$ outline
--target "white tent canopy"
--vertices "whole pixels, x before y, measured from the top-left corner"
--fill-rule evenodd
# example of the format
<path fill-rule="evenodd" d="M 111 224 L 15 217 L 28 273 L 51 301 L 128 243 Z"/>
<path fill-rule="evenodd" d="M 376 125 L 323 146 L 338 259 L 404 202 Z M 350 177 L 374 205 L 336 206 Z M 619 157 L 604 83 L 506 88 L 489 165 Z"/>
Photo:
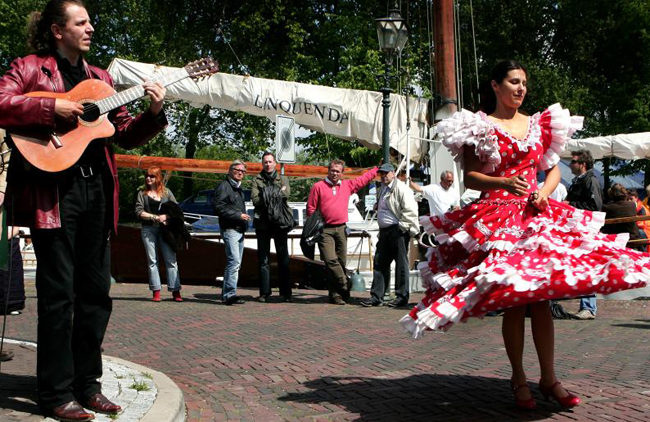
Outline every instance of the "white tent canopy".
<path fill-rule="evenodd" d="M 650 158 L 650 132 L 642 132 L 644 133 L 623 134 L 582 139 L 570 139 L 562 156 L 565 157 L 571 157 L 571 151 L 584 149 L 590 151 L 594 159 L 599 159 L 605 157 L 616 157 L 622 159 L 630 160 L 635 159 Z"/>
<path fill-rule="evenodd" d="M 214 107 L 266 117 L 273 121 L 278 114 L 293 117 L 297 123 L 305 128 L 328 134 L 347 140 L 359 140 L 364 146 L 374 149 L 381 148 L 382 120 L 382 94 L 378 92 L 338 88 L 218 73 L 196 82 L 190 79 L 185 79 L 167 87 L 167 100 L 183 100 L 197 107 L 207 104 Z M 131 87 L 162 74 L 178 71 L 178 68 L 166 67 L 115 58 L 108 69 L 118 89 Z M 425 138 L 428 130 L 426 119 L 427 101 L 423 99 L 409 98 L 411 128 L 408 135 L 411 139 L 410 158 L 417 162 L 427 152 L 427 143 L 417 138 Z M 403 155 L 407 155 L 406 106 L 406 97 L 398 95 L 391 95 L 390 116 L 390 145 Z"/>

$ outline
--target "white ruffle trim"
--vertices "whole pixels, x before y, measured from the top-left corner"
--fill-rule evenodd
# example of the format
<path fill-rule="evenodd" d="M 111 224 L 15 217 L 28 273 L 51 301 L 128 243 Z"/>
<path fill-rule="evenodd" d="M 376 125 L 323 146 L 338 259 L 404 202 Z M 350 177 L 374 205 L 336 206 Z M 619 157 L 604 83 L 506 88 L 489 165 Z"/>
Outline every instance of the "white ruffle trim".
<path fill-rule="evenodd" d="M 564 150 L 568 139 L 578 130 L 582 129 L 584 117 L 580 116 L 571 116 L 568 110 L 563 108 L 558 102 L 547 108 L 542 114 L 550 113 L 551 143 L 548 149 L 541 158 L 539 166 L 540 170 L 548 170 L 558 163 L 560 159 L 560 155 Z"/>
<path fill-rule="evenodd" d="M 475 152 L 480 161 L 485 164 L 482 170 L 487 173 L 492 173 L 501 162 L 501 156 L 499 152 L 498 139 L 494 132 L 494 129 L 478 115 L 467 110 L 462 109 L 458 112 L 454 113 L 451 117 L 443 120 L 436 125 L 433 132 L 440 138 L 444 146 L 449 149 L 456 162 L 462 163 L 464 146 L 469 145 L 475 147 Z"/>
<path fill-rule="evenodd" d="M 576 209 L 571 217 L 564 216 L 562 225 L 549 218 L 541 218 L 536 221 L 530 222 L 526 230 L 527 235 L 515 242 L 507 240 L 493 239 L 487 240 L 481 245 L 468 233 L 464 230 L 459 231 L 450 236 L 444 232 L 436 237 L 436 241 L 440 244 L 460 243 L 467 252 L 498 250 L 507 253 L 525 250 L 527 251 L 539 249 L 565 254 L 569 256 L 580 257 L 593 252 L 601 247 L 624 249 L 630 236 L 626 233 L 618 234 L 613 242 L 610 236 L 600 233 L 600 228 L 604 225 L 605 213 L 601 212 L 591 212 L 591 218 L 585 217 L 585 211 Z M 439 249 L 435 247 L 430 249 L 427 253 L 427 261 L 420 263 L 419 267 L 423 288 L 433 290 L 441 288 L 447 291 L 455 285 L 445 272 L 451 268 L 445 257 L 441 256 Z M 555 232 L 580 234 L 580 246 L 567 246 L 562 239 L 558 239 Z M 483 262 L 478 266 L 468 270 L 458 263 L 456 267 L 469 274 L 477 270 L 486 268 Z M 432 273 L 428 263 L 435 259 L 440 272 L 436 274 Z M 429 228 L 434 228 L 432 223 Z"/>
<path fill-rule="evenodd" d="M 575 294 L 564 294 L 563 299 L 585 294 L 584 290 L 578 293 L 576 285 L 579 279 L 583 279 L 587 274 L 576 274 L 570 266 L 560 262 L 549 262 L 544 271 L 549 278 L 542 278 L 536 283 L 524 281 L 514 268 L 507 269 L 503 275 L 492 272 L 493 268 L 481 263 L 479 267 L 479 274 L 474 279 L 476 287 L 467 289 L 459 293 L 458 297 L 466 304 L 459 309 L 450 303 L 440 303 L 434 313 L 430 307 L 424 307 L 422 303 L 418 304 L 417 321 L 407 315 L 402 318 L 400 322 L 406 330 L 412 334 L 414 338 L 419 338 L 428 329 L 436 331 L 447 331 L 453 324 L 464 321 L 471 316 L 481 316 L 486 312 L 487 308 L 475 310 L 475 306 L 482 297 L 496 285 L 513 286 L 516 292 L 529 292 L 529 302 L 534 301 L 536 290 L 551 282 L 550 275 L 555 271 L 563 271 L 566 279 L 566 284 L 575 288 Z M 592 268 L 590 284 L 594 293 L 598 292 L 606 294 L 626 289 L 643 287 L 650 284 L 650 259 L 645 257 L 639 262 L 633 262 L 629 256 L 623 254 L 620 258 Z M 624 273 L 622 283 L 614 279 L 608 288 L 604 283 L 610 279 L 610 270 L 613 266 Z M 473 273 L 461 278 L 452 279 L 448 275 L 447 286 L 465 283 L 467 277 L 473 277 Z M 637 271 L 630 271 L 634 263 L 642 267 Z M 550 299 L 538 297 L 538 301 Z M 514 302 L 512 306 L 520 306 Z"/>

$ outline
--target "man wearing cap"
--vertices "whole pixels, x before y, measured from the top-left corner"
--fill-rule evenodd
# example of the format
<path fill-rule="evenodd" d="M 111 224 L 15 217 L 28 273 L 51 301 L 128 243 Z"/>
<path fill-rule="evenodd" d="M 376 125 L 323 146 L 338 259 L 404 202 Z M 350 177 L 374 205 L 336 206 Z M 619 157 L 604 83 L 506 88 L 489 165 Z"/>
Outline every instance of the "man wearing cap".
<path fill-rule="evenodd" d="M 395 176 L 395 168 L 390 164 L 384 164 L 378 169 L 382 184 L 378 194 L 377 207 L 378 212 L 377 217 L 380 230 L 374 259 L 373 278 L 370 301 L 361 302 L 361 305 L 367 307 L 383 305 L 383 299 L 390 282 L 390 267 L 392 262 L 396 261 L 395 276 L 395 290 L 396 298 L 387 305 L 393 307 L 402 307 L 408 305 L 409 295 L 409 262 L 408 255 L 410 238 L 419 233 L 418 210 L 414 195 L 404 183 L 400 183 Z"/>
<path fill-rule="evenodd" d="M 329 297 L 330 303 L 338 305 L 345 305 L 349 299 L 349 292 L 345 270 L 346 266 L 347 242 L 346 224 L 348 220 L 348 201 L 350 196 L 358 191 L 370 182 L 377 174 L 377 167 L 352 180 L 341 180 L 344 170 L 345 162 L 339 159 L 331 160 L 328 169 L 328 176 L 323 180 L 316 183 L 310 191 L 307 206 L 307 215 L 311 216 L 317 209 L 322 213 L 324 227 L 319 245 L 322 260 L 325 262 L 326 272 L 329 284 Z"/>

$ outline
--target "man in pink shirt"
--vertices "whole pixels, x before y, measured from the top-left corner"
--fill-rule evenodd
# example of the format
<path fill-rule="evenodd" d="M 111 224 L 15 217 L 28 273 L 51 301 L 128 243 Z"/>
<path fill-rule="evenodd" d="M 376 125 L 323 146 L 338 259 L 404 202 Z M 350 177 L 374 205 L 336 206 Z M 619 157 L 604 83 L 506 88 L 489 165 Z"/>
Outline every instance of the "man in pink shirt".
<path fill-rule="evenodd" d="M 378 168 L 376 167 L 368 171 L 361 176 L 351 180 L 341 180 L 345 164 L 342 160 L 336 159 L 330 162 L 328 169 L 328 176 L 323 180 L 316 183 L 311 189 L 307 204 L 307 216 L 311 215 L 316 209 L 320 210 L 325 225 L 319 245 L 323 260 L 326 266 L 326 272 L 329 283 L 329 294 L 330 304 L 345 305 L 349 299 L 349 292 L 345 270 L 346 266 L 347 244 L 346 224 L 348 220 L 348 201 L 351 194 L 355 193 L 370 182 L 377 174 Z"/>

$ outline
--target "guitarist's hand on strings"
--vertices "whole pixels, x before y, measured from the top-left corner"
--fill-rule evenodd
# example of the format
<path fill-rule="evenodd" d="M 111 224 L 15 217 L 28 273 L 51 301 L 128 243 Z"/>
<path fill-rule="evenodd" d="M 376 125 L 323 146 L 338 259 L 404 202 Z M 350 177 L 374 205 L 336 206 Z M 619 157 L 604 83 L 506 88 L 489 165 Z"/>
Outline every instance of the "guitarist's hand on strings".
<path fill-rule="evenodd" d="M 154 83 L 150 81 L 148 81 L 143 84 L 143 87 L 146 95 L 147 95 L 151 98 L 150 110 L 154 116 L 157 116 L 163 108 L 163 101 L 166 93 L 166 89 L 158 82 Z"/>
<path fill-rule="evenodd" d="M 58 119 L 62 122 L 66 124 L 72 124 L 76 126 L 76 121 L 79 116 L 83 115 L 84 107 L 80 104 L 76 102 L 71 101 L 64 99 L 57 98 L 55 101 L 55 114 Z"/>

